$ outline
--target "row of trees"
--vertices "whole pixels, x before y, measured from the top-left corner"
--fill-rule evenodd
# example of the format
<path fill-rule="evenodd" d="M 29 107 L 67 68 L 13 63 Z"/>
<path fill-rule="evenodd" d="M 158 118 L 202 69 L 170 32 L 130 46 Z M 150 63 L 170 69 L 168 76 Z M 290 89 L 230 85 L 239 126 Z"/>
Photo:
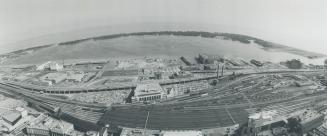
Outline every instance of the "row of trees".
<path fill-rule="evenodd" d="M 285 64 L 288 68 L 293 69 L 301 69 L 303 66 L 303 64 L 300 60 L 296 59 L 291 59 L 293 60 L 289 60 L 285 62 L 282 63 Z M 327 67 L 327 59 L 325 59 L 324 62 L 325 67 Z"/>
<path fill-rule="evenodd" d="M 301 69 L 303 67 L 303 63 L 299 60 L 297 59 L 294 59 L 286 61 L 286 63 L 285 63 L 288 68 L 293 69 Z"/>
<path fill-rule="evenodd" d="M 69 41 L 59 43 L 59 45 L 72 45 L 83 42 L 89 40 L 93 39 L 94 40 L 102 40 L 118 38 L 128 36 L 136 36 L 155 35 L 166 35 L 185 36 L 198 36 L 206 38 L 209 38 L 222 37 L 227 40 L 237 41 L 243 43 L 248 44 L 252 42 L 250 41 L 253 41 L 258 44 L 264 47 L 272 47 L 274 44 L 270 42 L 265 41 L 260 39 L 244 35 L 239 34 L 223 33 L 214 32 L 194 31 L 158 31 L 156 32 L 142 32 L 128 33 L 114 34 L 87 38 Z"/>

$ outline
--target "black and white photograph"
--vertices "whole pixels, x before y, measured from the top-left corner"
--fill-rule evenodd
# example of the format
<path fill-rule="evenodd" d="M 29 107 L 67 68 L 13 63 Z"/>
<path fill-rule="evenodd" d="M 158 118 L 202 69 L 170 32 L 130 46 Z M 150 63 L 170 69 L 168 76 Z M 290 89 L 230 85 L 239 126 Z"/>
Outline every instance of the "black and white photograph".
<path fill-rule="evenodd" d="M 327 0 L 322 0 L 0 0 L 0 136 L 327 136 Z"/>

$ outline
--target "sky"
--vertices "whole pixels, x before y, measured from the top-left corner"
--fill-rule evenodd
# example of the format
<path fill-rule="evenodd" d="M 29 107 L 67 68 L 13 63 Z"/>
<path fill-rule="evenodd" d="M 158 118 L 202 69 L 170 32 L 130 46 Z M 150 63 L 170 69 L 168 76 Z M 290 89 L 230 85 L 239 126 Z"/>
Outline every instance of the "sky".
<path fill-rule="evenodd" d="M 97 26 L 109 26 L 112 28 L 119 26 L 127 31 L 122 25 L 129 26 L 141 27 L 150 31 L 153 27 L 149 28 L 146 24 L 162 24 L 169 29 L 192 25 L 196 26 L 191 29 L 202 28 L 206 28 L 206 30 L 246 34 L 289 46 L 316 52 L 327 54 L 327 13 L 327 0 L 0 0 L 0 54 L 21 47 L 36 46 L 29 43 L 13 47 L 13 43 L 17 43 L 31 39 L 36 39 L 43 36 L 49 36 L 71 31 L 83 30 L 88 30 Z M 106 29 L 109 31 L 114 29 Z"/>

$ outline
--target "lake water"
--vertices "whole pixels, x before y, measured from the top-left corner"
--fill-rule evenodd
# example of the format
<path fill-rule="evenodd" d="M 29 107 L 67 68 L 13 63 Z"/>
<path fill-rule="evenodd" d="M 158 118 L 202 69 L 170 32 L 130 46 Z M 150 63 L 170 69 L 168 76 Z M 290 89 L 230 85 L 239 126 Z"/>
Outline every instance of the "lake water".
<path fill-rule="evenodd" d="M 269 61 L 279 63 L 277 62 L 293 59 L 298 59 L 307 64 L 311 63 L 314 64 L 323 64 L 323 59 L 310 59 L 301 56 L 283 52 L 275 52 L 263 50 L 262 47 L 254 43 L 246 44 L 235 41 L 209 38 L 194 37 L 176 36 L 132 36 L 128 37 L 125 37 L 107 40 L 97 41 L 88 41 L 72 46 L 56 46 L 44 49 L 25 56 L 18 58 L 8 64 L 41 63 L 49 60 L 86 59 L 104 59 L 118 57 L 128 57 L 151 56 L 187 56 L 192 57 L 202 53 L 232 57 L 242 58 L 245 60 L 256 59 L 262 61 Z"/>

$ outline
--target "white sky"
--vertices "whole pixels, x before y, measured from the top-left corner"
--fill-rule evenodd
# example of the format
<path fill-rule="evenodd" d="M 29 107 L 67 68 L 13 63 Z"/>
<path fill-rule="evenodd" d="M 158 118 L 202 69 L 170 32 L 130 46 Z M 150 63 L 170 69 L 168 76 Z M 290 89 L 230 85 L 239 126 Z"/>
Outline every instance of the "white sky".
<path fill-rule="evenodd" d="M 28 39 L 44 35 L 98 26 L 113 25 L 122 23 L 126 24 L 143 23 L 155 23 L 174 24 L 197 24 L 204 26 L 208 24 L 223 26 L 227 26 L 224 32 L 238 32 L 243 34 L 247 34 L 290 46 L 308 50 L 327 54 L 327 13 L 327 0 L 0 0 L 0 54 L 7 48 L 9 48 L 6 44 Z"/>

